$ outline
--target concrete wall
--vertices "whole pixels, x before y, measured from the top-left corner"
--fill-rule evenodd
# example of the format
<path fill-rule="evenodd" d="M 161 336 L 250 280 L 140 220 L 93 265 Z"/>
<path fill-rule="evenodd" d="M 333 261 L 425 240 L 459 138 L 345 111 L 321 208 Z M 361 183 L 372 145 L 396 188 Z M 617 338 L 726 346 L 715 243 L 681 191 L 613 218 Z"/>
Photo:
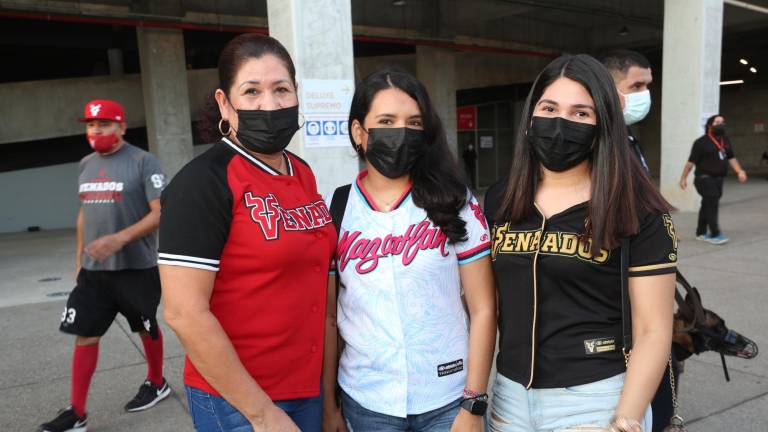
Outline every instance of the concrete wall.
<path fill-rule="evenodd" d="M 356 58 L 354 63 L 355 77 L 355 82 L 358 83 L 368 75 L 380 69 L 388 67 L 398 67 L 412 74 L 416 74 L 416 54 L 408 54 L 406 55 L 395 55 L 371 57 Z"/>
<path fill-rule="evenodd" d="M 720 111 L 726 118 L 728 130 L 728 135 L 731 139 L 738 159 L 749 175 L 763 175 L 768 173 L 768 165 L 761 162 L 762 153 L 768 150 L 768 87 L 744 85 L 721 87 L 720 98 Z M 653 105 L 648 117 L 634 128 L 645 152 L 652 176 L 658 177 L 660 173 L 661 101 L 660 83 L 654 82 L 652 91 Z M 755 124 L 763 121 L 765 125 L 762 132 L 756 131 Z M 679 160 L 678 164 L 681 173 L 686 160 Z M 729 171 L 729 175 L 733 175 L 733 171 Z"/>
<path fill-rule="evenodd" d="M 552 59 L 550 58 L 521 56 L 501 53 L 456 52 L 456 86 L 458 90 L 532 82 L 538 74 Z M 355 78 L 358 82 L 371 73 L 381 68 L 394 66 L 399 67 L 411 73 L 416 75 L 416 54 L 399 55 L 359 58 L 355 59 Z"/>
<path fill-rule="evenodd" d="M 125 108 L 128 127 L 139 127 L 145 124 L 140 76 L 136 74 L 117 76 L 106 76 L 40 81 L 31 81 L 0 84 L 0 117 L 2 124 L 0 131 L 0 143 L 19 142 L 83 134 L 83 125 L 76 120 L 83 116 L 84 105 L 90 100 L 100 98 L 113 99 L 121 102 Z"/>
<path fill-rule="evenodd" d="M 0 232 L 9 232 L 24 231 L 30 226 L 38 226 L 44 229 L 74 228 L 79 205 L 77 186 L 78 166 L 77 162 L 52 166 L 0 173 Z"/>
<path fill-rule="evenodd" d="M 114 77 L 110 76 L 0 84 L 0 118 L 2 122 L 0 129 L 0 143 L 31 141 L 40 139 L 83 134 L 83 125 L 75 120 L 83 115 L 82 108 L 87 101 L 96 98 L 111 98 L 119 101 L 125 106 L 128 127 L 143 127 L 145 123 L 140 75 L 134 74 Z M 13 232 L 26 230 L 27 226 L 39 226 L 44 229 L 73 228 L 78 207 L 77 192 L 77 162 L 58 165 L 0 173 L 0 232 Z M 216 69 L 188 70 L 189 103 L 192 116 L 196 115 L 208 94 L 217 86 L 218 79 Z M 194 150 L 197 155 L 208 147 L 196 146 Z"/>
<path fill-rule="evenodd" d="M 768 173 L 768 165 L 761 163 L 761 156 L 764 151 L 768 151 L 768 87 L 762 87 L 743 85 L 737 86 L 721 87 L 720 113 L 725 116 L 727 127 L 727 133 L 732 142 L 736 156 L 748 174 L 752 174 L 752 179 L 757 180 L 753 175 Z M 760 132 L 760 123 L 763 128 Z"/>
<path fill-rule="evenodd" d="M 550 58 L 522 56 L 508 54 L 472 52 L 459 52 L 456 58 L 456 83 L 458 89 L 469 89 L 532 82 L 545 66 L 554 59 Z"/>
<path fill-rule="evenodd" d="M 87 101 L 99 98 L 113 99 L 119 101 L 125 107 L 128 127 L 140 127 L 145 126 L 144 108 L 140 75 L 136 74 L 125 75 L 7 83 L 0 84 L 0 117 L 2 124 L 0 131 L 0 143 L 19 142 L 83 134 L 83 125 L 76 120 L 83 116 L 83 107 Z M 190 110 L 194 115 L 202 105 L 207 94 L 215 89 L 218 81 L 216 69 L 188 70 L 188 83 Z"/>

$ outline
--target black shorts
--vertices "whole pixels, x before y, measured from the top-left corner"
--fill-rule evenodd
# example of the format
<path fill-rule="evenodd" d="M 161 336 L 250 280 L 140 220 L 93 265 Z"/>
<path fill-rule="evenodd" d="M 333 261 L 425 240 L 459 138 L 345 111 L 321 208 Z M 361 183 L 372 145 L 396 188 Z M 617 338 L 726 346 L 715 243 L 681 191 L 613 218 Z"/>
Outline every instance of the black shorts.
<path fill-rule="evenodd" d="M 154 340 L 158 337 L 158 327 L 156 316 L 161 294 L 158 267 L 146 269 L 110 271 L 93 271 L 82 269 L 77 278 L 77 285 L 70 294 L 64 311 L 61 317 L 60 331 L 85 337 L 99 337 L 105 334 L 119 312 L 126 317 L 133 332 L 147 331 Z"/>

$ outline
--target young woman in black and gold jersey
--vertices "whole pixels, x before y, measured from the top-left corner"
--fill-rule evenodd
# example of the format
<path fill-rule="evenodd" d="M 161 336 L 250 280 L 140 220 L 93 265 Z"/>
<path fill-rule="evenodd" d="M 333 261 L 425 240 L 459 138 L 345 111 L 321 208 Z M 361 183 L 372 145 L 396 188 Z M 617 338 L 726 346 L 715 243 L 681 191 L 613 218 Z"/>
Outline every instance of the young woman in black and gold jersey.
<path fill-rule="evenodd" d="M 629 150 L 619 98 L 609 72 L 596 60 L 586 55 L 562 56 L 548 65 L 535 81 L 526 103 L 509 178 L 487 192 L 485 214 L 494 219 L 492 252 L 499 292 L 500 350 L 490 420 L 491 431 L 561 430 L 588 425 L 620 432 L 650 430 L 650 403 L 667 363 L 671 338 L 674 274 L 677 260 L 676 240 L 668 203 L 660 195 Z M 621 239 L 629 239 L 629 291 L 634 345 L 627 366 L 622 352 Z"/>

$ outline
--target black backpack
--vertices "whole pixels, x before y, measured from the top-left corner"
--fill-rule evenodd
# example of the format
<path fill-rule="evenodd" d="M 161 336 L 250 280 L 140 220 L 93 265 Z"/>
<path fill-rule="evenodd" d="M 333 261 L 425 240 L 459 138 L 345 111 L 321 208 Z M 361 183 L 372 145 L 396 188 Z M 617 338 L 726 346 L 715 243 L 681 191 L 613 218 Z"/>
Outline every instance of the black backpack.
<path fill-rule="evenodd" d="M 346 184 L 348 185 L 341 186 L 336 189 L 333 194 L 330 208 L 330 212 L 337 234 L 340 234 L 340 230 L 351 188 L 351 184 Z"/>

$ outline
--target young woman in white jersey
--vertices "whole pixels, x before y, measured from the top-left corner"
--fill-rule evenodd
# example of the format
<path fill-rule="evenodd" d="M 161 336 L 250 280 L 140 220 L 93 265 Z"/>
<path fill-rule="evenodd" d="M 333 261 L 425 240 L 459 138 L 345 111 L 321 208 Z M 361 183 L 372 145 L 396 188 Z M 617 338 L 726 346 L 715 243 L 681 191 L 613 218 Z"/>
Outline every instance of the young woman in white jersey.
<path fill-rule="evenodd" d="M 477 201 L 460 177 L 442 126 L 423 85 L 414 77 L 402 71 L 389 69 L 373 73 L 358 85 L 350 109 L 349 128 L 352 144 L 365 166 L 347 193 L 336 256 L 336 274 L 340 279 L 337 320 L 343 348 L 338 364 L 338 382 L 341 389 L 341 413 L 334 397 L 336 365 L 335 347 L 326 346 L 326 370 L 324 386 L 324 430 L 350 430 L 405 431 L 481 431 L 487 400 L 486 389 L 495 342 L 496 326 L 495 292 L 490 264 L 488 227 Z M 340 199 L 342 187 L 328 201 Z"/>

